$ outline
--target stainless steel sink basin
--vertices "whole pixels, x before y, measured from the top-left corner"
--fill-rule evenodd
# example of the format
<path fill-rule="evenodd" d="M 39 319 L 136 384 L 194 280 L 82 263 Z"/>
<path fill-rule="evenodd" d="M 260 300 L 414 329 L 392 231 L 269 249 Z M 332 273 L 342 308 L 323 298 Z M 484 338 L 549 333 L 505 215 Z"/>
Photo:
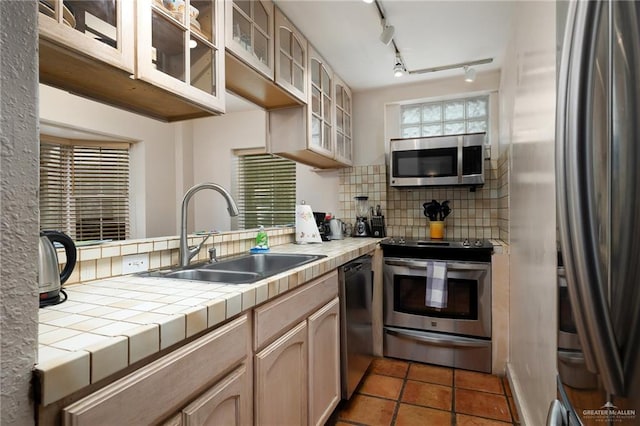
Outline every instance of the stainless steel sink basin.
<path fill-rule="evenodd" d="M 326 256 L 316 255 L 294 254 L 263 253 L 265 254 L 254 254 L 241 257 L 224 260 L 202 266 L 203 269 L 212 270 L 243 271 L 248 271 L 257 273 L 263 277 L 274 275 L 319 259 Z"/>
<path fill-rule="evenodd" d="M 182 269 L 163 274 L 163 277 L 177 279 L 181 279 L 216 282 L 221 282 L 237 284 L 249 283 L 261 279 L 257 273 L 247 272 L 213 270 L 201 269 Z"/>
<path fill-rule="evenodd" d="M 166 271 L 158 271 L 142 273 L 143 276 L 202 281 L 206 282 L 230 284 L 249 284 L 260 280 L 314 261 L 327 256 L 321 255 L 266 253 L 262 254 L 254 254 L 222 260 L 214 263 L 198 264 L 183 268 Z"/>

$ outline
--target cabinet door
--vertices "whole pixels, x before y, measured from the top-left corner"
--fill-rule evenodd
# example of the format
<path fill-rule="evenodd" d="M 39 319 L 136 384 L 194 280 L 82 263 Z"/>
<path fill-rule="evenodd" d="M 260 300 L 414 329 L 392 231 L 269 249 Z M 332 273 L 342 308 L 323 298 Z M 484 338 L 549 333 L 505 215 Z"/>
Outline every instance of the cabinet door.
<path fill-rule="evenodd" d="M 324 425 L 340 400 L 340 341 L 339 308 L 338 297 L 308 318 L 309 348 L 309 425 L 318 426 Z"/>
<path fill-rule="evenodd" d="M 224 78 L 224 17 L 222 0 L 195 0 L 187 1 L 184 7 L 171 6 L 178 3 L 159 0 L 137 0 L 137 64 L 136 77 L 180 96 L 212 111 L 224 112 L 225 93 Z"/>
<path fill-rule="evenodd" d="M 132 1 L 124 0 L 65 1 L 59 0 L 39 0 L 38 4 L 39 12 L 38 25 L 40 38 L 68 48 L 73 51 L 116 67 L 133 74 L 134 70 L 134 5 Z M 56 58 L 47 58 L 48 61 Z"/>
<path fill-rule="evenodd" d="M 238 57 L 271 80 L 274 80 L 274 6 L 271 0 L 225 0 L 225 22 L 226 48 Z"/>
<path fill-rule="evenodd" d="M 252 378 L 245 364 L 243 364 L 206 392 L 182 411 L 182 425 L 187 426 L 216 426 L 220 425 L 231 426 L 237 426 L 248 425 L 252 423 L 251 413 L 252 397 Z"/>
<path fill-rule="evenodd" d="M 333 159 L 335 151 L 333 131 L 334 114 L 333 103 L 333 72 L 327 63 L 311 45 L 309 45 L 309 65 L 310 79 L 309 86 L 308 121 L 308 147 L 312 150 Z"/>
<path fill-rule="evenodd" d="M 308 391 L 307 366 L 307 325 L 305 320 L 256 355 L 254 364 L 255 372 L 255 425 L 302 425 L 307 423 L 307 395 Z"/>
<path fill-rule="evenodd" d="M 351 165 L 353 162 L 352 151 L 353 153 L 352 134 L 352 98 L 351 91 L 347 85 L 336 75 L 334 75 L 335 91 L 334 89 L 335 99 L 335 135 L 336 159 L 345 164 Z"/>
<path fill-rule="evenodd" d="M 275 50 L 276 54 L 275 73 L 275 79 L 276 83 L 305 103 L 307 103 L 307 41 L 302 34 L 276 6 L 275 11 Z"/>

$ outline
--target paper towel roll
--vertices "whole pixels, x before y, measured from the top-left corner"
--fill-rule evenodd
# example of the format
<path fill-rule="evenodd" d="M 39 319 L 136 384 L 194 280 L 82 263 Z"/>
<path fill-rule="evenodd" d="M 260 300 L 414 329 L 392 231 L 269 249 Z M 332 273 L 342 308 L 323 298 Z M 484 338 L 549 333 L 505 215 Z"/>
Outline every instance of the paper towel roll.
<path fill-rule="evenodd" d="M 310 243 L 320 243 L 322 242 L 318 228 L 310 205 L 303 204 L 301 205 L 296 205 L 295 216 L 295 226 L 296 236 L 295 240 L 297 244 Z"/>

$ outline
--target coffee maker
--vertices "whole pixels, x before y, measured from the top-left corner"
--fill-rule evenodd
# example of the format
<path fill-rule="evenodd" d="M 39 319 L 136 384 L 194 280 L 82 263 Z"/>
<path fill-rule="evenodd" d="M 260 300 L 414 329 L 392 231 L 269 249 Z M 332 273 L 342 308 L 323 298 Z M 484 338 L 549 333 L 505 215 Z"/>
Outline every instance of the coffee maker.
<path fill-rule="evenodd" d="M 368 202 L 368 196 L 355 196 L 355 200 L 356 220 L 353 231 L 353 237 L 367 237 L 371 236 L 371 232 L 370 227 L 368 221 L 368 213 L 369 209 Z"/>

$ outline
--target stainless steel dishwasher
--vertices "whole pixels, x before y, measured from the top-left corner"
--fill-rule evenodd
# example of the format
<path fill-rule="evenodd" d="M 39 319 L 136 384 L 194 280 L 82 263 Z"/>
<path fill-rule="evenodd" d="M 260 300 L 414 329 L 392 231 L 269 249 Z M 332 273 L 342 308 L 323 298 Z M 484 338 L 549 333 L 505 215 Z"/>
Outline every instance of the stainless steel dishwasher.
<path fill-rule="evenodd" d="M 373 287 L 371 256 L 365 255 L 350 262 L 339 268 L 340 291 L 341 363 L 342 399 L 349 399 L 365 373 L 373 358 L 372 315 L 372 285 Z"/>

